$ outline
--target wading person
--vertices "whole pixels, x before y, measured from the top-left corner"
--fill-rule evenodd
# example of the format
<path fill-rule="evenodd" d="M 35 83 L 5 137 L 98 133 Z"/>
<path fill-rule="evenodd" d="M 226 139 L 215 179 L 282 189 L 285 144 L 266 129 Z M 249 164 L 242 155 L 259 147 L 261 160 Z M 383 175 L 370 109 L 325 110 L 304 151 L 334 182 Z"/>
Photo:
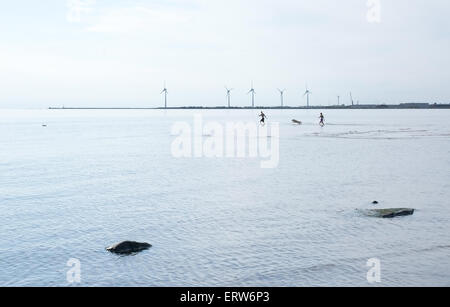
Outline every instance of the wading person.
<path fill-rule="evenodd" d="M 325 126 L 324 120 L 325 120 L 323 113 L 320 113 L 319 120 L 320 118 L 320 123 L 319 123 L 321 127 Z"/>
<path fill-rule="evenodd" d="M 261 125 L 265 125 L 265 120 L 267 117 L 261 110 L 261 114 L 259 115 L 261 118 L 260 123 Z"/>

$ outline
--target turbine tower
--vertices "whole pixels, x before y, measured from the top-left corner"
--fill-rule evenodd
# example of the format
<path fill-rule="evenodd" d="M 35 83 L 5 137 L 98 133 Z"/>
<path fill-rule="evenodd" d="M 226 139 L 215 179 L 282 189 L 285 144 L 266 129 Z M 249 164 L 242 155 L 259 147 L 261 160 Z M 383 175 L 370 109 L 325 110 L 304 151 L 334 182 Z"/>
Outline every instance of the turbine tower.
<path fill-rule="evenodd" d="M 251 92 L 252 96 L 252 106 L 254 109 L 255 105 L 255 95 L 256 93 L 254 89 L 253 83 L 252 81 L 252 85 L 250 91 L 246 94 L 250 94 Z"/>
<path fill-rule="evenodd" d="M 312 94 L 311 90 L 310 92 L 307 85 L 306 86 L 306 90 L 303 96 L 306 96 L 307 98 L 307 108 L 311 107 L 310 106 L 310 94 Z"/>
<path fill-rule="evenodd" d="M 226 86 L 225 88 L 227 92 L 227 96 L 228 108 L 232 107 L 231 106 L 231 92 L 235 89 L 231 88 L 233 89 L 228 89 Z"/>
<path fill-rule="evenodd" d="M 164 94 L 165 107 L 167 110 L 167 101 L 168 91 L 166 87 L 166 82 L 164 82 L 164 88 L 161 93 L 162 94 Z"/>
<path fill-rule="evenodd" d="M 287 90 L 285 89 L 282 90 L 280 89 L 277 90 L 280 92 L 281 103 L 281 107 L 284 107 L 284 92 Z"/>
<path fill-rule="evenodd" d="M 338 102 L 338 107 L 340 104 L 340 96 L 337 96 Z"/>
<path fill-rule="evenodd" d="M 350 93 L 351 103 L 352 107 L 354 104 L 354 102 L 351 91 Z"/>

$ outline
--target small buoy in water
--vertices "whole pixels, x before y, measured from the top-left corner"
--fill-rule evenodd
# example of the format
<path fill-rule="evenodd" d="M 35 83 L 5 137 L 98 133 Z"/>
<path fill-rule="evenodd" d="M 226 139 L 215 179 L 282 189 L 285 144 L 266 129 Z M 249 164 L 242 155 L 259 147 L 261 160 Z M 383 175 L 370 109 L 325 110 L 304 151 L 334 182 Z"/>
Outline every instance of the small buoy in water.
<path fill-rule="evenodd" d="M 372 204 L 379 204 L 379 202 L 377 201 L 373 201 Z"/>
<path fill-rule="evenodd" d="M 47 125 L 45 124 L 43 124 L 42 127 L 47 127 Z"/>

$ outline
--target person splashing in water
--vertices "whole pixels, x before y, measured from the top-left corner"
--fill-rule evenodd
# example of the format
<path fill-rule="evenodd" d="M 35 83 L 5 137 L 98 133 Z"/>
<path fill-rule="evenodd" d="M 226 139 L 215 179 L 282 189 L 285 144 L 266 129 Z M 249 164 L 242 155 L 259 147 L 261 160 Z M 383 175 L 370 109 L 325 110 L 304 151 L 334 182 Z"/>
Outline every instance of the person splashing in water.
<path fill-rule="evenodd" d="M 324 119 L 325 120 L 323 113 L 320 113 L 319 120 L 320 118 L 320 124 L 319 122 L 320 126 L 324 127 L 325 125 Z"/>
<path fill-rule="evenodd" d="M 265 125 L 265 121 L 267 117 L 261 110 L 261 114 L 259 115 L 261 118 L 260 123 L 261 125 Z"/>

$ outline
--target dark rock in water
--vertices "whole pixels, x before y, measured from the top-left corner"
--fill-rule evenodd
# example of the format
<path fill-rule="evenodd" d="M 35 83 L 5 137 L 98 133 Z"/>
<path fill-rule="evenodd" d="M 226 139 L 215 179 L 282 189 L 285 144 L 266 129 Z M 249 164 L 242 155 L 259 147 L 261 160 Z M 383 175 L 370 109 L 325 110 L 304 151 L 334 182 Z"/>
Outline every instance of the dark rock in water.
<path fill-rule="evenodd" d="M 125 241 L 110 247 L 106 249 L 108 250 L 107 251 L 118 254 L 131 254 L 140 252 L 148 249 L 152 247 L 152 245 L 147 243 L 142 243 L 129 241 Z"/>
<path fill-rule="evenodd" d="M 406 216 L 413 215 L 415 211 L 415 209 L 407 208 L 393 208 L 391 209 L 381 209 L 365 210 L 366 215 L 374 217 L 385 218 L 393 218 L 401 216 Z"/>
<path fill-rule="evenodd" d="M 393 218 L 401 216 L 406 216 L 413 215 L 415 211 L 415 209 L 411 209 L 405 208 L 407 209 L 395 209 L 387 210 L 384 212 L 382 212 L 382 218 Z"/>
<path fill-rule="evenodd" d="M 373 201 L 372 204 L 379 204 L 379 202 L 377 201 Z"/>

